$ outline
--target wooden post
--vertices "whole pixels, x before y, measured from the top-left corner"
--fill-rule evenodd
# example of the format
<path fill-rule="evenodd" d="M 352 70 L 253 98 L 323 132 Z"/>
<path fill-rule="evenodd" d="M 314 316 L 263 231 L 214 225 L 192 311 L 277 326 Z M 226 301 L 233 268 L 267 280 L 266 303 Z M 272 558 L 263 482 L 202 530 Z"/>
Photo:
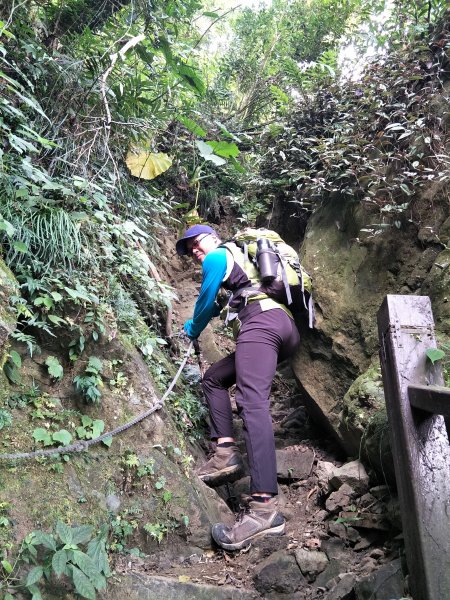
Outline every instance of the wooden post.
<path fill-rule="evenodd" d="M 378 314 L 378 325 L 381 348 L 380 355 L 395 470 L 402 517 L 406 556 L 409 569 L 411 589 L 414 600 L 450 600 L 450 446 L 443 417 L 412 407 L 408 395 L 408 385 L 444 385 L 440 369 L 433 369 L 425 355 L 427 348 L 435 348 L 434 324 L 429 297 L 420 296 L 402 296 L 390 295 L 385 298 Z"/>

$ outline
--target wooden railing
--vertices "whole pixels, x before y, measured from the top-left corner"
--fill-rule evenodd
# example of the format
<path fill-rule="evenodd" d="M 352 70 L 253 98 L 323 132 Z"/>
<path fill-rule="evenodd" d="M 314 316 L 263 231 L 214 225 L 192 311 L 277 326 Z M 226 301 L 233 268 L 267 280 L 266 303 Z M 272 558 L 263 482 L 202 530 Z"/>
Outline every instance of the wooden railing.
<path fill-rule="evenodd" d="M 450 417 L 450 388 L 444 388 L 442 374 L 439 365 L 433 366 L 426 356 L 427 349 L 436 347 L 433 317 L 429 298 L 424 296 L 404 296 L 390 295 L 385 298 L 378 314 L 378 328 L 381 347 L 380 356 L 390 434 L 402 520 L 411 591 L 414 600 L 450 600 L 450 450 L 448 434 L 444 417 Z"/>

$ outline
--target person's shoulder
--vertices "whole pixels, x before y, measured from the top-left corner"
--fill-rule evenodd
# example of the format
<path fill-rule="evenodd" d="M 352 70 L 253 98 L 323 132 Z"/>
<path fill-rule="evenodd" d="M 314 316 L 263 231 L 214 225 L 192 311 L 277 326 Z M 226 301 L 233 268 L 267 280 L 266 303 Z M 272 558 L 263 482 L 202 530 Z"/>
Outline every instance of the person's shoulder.
<path fill-rule="evenodd" d="M 203 261 L 203 268 L 209 269 L 214 268 L 218 266 L 222 266 L 226 261 L 226 249 L 222 247 L 217 247 L 206 255 Z"/>
<path fill-rule="evenodd" d="M 226 255 L 226 249 L 223 247 L 218 247 L 208 253 L 205 257 L 204 262 L 213 262 L 222 261 L 223 259 Z"/>

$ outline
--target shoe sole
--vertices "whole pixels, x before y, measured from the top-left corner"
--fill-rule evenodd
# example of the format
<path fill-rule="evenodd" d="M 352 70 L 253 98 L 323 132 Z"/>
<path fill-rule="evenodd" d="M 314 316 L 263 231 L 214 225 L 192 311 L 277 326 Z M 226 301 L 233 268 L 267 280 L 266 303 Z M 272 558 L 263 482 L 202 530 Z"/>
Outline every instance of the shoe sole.
<path fill-rule="evenodd" d="M 263 530 L 245 539 L 240 542 L 232 543 L 225 543 L 220 541 L 215 538 L 214 533 L 214 528 L 212 531 L 212 536 L 217 545 L 224 549 L 229 550 L 239 550 L 249 545 L 253 539 L 266 535 L 271 535 L 275 536 L 284 534 L 285 528 L 285 522 L 280 525 L 275 527 Z"/>
<path fill-rule="evenodd" d="M 205 484 L 217 486 L 222 483 L 234 481 L 242 476 L 243 469 L 241 465 L 233 465 L 215 473 L 211 474 L 197 475 Z"/>

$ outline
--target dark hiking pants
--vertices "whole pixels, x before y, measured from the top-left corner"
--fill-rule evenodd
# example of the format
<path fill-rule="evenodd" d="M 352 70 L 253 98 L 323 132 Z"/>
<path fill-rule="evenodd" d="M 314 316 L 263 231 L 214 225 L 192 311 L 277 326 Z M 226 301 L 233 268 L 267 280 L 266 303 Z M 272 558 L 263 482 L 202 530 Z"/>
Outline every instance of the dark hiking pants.
<path fill-rule="evenodd" d="M 244 425 L 244 436 L 249 463 L 251 479 L 250 493 L 263 492 L 274 494 L 278 493 L 275 447 L 269 399 L 272 383 L 278 362 L 292 356 L 300 341 L 298 330 L 293 320 L 281 309 L 272 309 L 262 312 L 258 302 L 248 306 L 239 313 L 239 318 L 242 324 L 236 343 L 236 351 L 215 363 L 207 370 L 203 379 L 202 386 L 209 407 L 211 440 L 221 437 L 234 437 L 232 421 L 232 411 L 227 389 L 236 383 L 236 404 Z"/>

